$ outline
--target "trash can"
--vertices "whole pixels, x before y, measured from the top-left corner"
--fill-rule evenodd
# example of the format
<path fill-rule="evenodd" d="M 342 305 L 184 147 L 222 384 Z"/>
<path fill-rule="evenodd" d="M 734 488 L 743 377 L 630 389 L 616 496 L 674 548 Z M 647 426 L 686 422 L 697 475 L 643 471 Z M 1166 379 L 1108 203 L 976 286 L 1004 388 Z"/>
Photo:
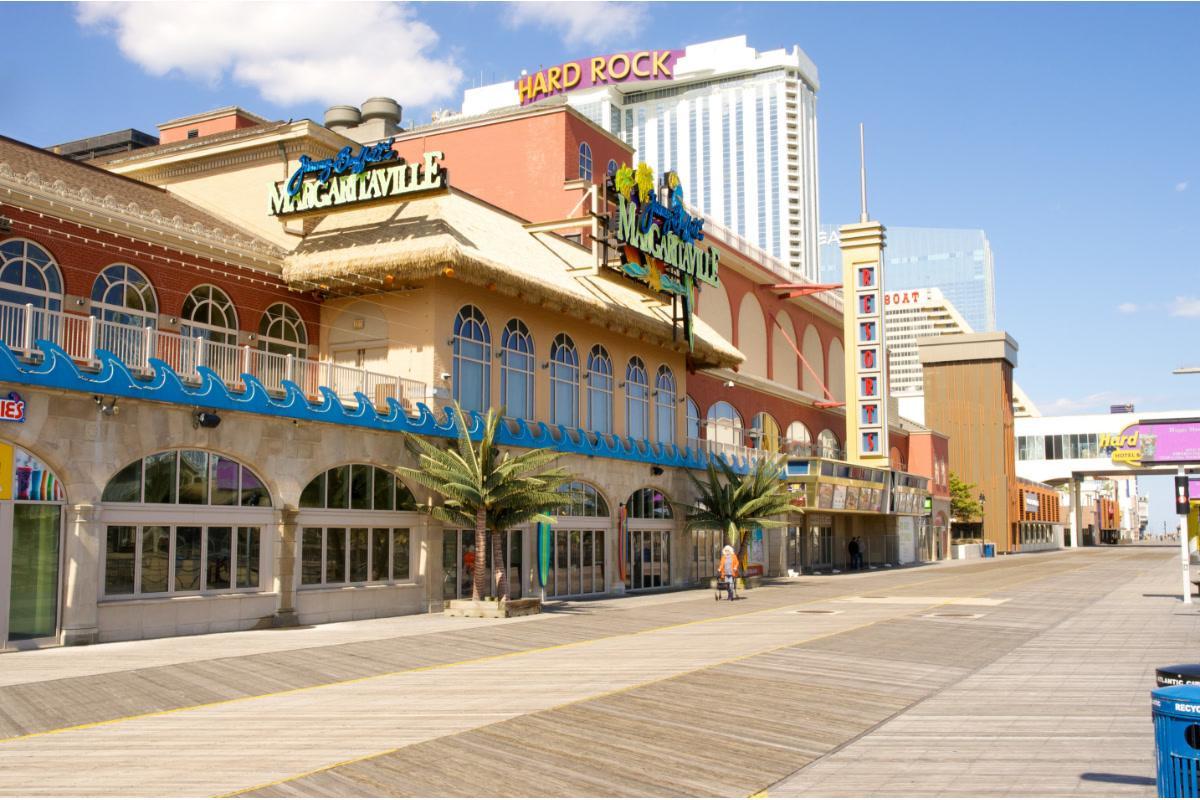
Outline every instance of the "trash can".
<path fill-rule="evenodd" d="M 1163 797 L 1200 798 L 1200 686 L 1179 685 L 1157 689 L 1152 692 L 1152 713 L 1155 732 L 1156 769 L 1158 796 Z"/>
<path fill-rule="evenodd" d="M 1200 685 L 1200 664 L 1180 664 L 1162 667 L 1156 669 L 1156 685 L 1160 687 L 1182 685 Z"/>
<path fill-rule="evenodd" d="M 995 557 L 995 543 L 983 543 L 983 558 L 991 558 Z"/>

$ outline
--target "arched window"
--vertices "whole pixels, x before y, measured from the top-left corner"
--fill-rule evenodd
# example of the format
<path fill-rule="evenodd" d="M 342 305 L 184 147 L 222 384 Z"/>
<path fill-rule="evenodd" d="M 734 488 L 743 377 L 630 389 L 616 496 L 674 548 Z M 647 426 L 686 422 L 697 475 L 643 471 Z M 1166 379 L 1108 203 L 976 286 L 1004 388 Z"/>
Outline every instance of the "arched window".
<path fill-rule="evenodd" d="M 389 470 L 367 464 L 346 464 L 329 469 L 313 478 L 301 492 L 299 508 L 327 509 L 346 509 L 372 511 L 415 511 L 417 507 L 412 491 Z"/>
<path fill-rule="evenodd" d="M 663 493 L 653 488 L 648 487 L 637 490 L 631 494 L 626 503 L 627 517 L 631 519 L 673 519 L 673 514 L 671 505 Z"/>
<path fill-rule="evenodd" d="M 202 450 L 171 450 L 153 454 L 127 465 L 108 481 L 102 495 L 102 502 L 158 505 L 164 519 L 142 524 L 147 514 L 140 511 L 137 520 L 122 525 L 122 506 L 110 507 L 105 534 L 103 592 L 107 597 L 210 593 L 262 589 L 261 566 L 263 527 L 272 523 L 271 498 L 262 480 L 252 471 L 232 458 Z M 171 506 L 189 506 L 191 510 L 175 509 Z"/>
<path fill-rule="evenodd" d="M 655 435 L 658 442 L 666 443 L 675 442 L 675 422 L 676 386 L 673 373 L 670 368 L 662 364 L 657 370 L 655 388 Z"/>
<path fill-rule="evenodd" d="M 578 169 L 579 178 L 586 180 L 591 180 L 593 172 L 592 152 L 590 147 L 587 142 L 582 142 L 579 147 L 579 171 Z"/>
<path fill-rule="evenodd" d="M 789 425 L 786 433 L 784 447 L 787 454 L 808 456 L 812 454 L 812 433 L 801 421 L 795 421 Z"/>
<path fill-rule="evenodd" d="M 607 165 L 607 174 L 610 176 L 614 176 L 618 169 L 618 165 L 616 160 L 610 159 Z"/>
<path fill-rule="evenodd" d="M 201 450 L 172 450 L 158 453 L 131 463 L 117 473 L 107 484 L 102 495 L 102 502 L 231 506 L 271 506 L 271 499 L 263 482 L 250 469 L 223 455 Z"/>
<path fill-rule="evenodd" d="M 92 305 L 90 314 L 104 321 L 139 327 L 156 327 L 158 308 L 153 288 L 144 274 L 134 267 L 124 264 L 114 264 L 103 269 L 94 282 L 91 295 Z"/>
<path fill-rule="evenodd" d="M 775 453 L 780 451 L 780 430 L 777 422 L 771 415 L 765 412 L 760 412 L 753 417 L 751 428 L 748 434 L 749 446 L 761 450 Z"/>
<path fill-rule="evenodd" d="M 578 428 L 579 359 L 576 348 L 571 338 L 564 333 L 559 333 L 553 341 L 550 353 L 550 377 L 551 397 L 550 420 L 552 424 Z"/>
<path fill-rule="evenodd" d="M 639 440 L 648 438 L 649 395 L 648 376 L 644 362 L 636 356 L 628 361 L 625 377 L 625 403 L 627 436 Z"/>
<path fill-rule="evenodd" d="M 743 447 L 744 437 L 743 423 L 740 415 L 732 405 L 725 401 L 719 401 L 711 406 L 707 413 L 705 435 L 708 441 L 725 449 L 731 448 L 735 449 Z"/>
<path fill-rule="evenodd" d="M 824 458 L 840 458 L 840 444 L 835 434 L 827 429 L 823 429 L 817 437 L 818 455 Z"/>
<path fill-rule="evenodd" d="M 592 347 L 589 353 L 587 367 L 587 377 L 588 429 L 596 432 L 608 434 L 613 433 L 613 369 L 611 360 L 605 348 L 598 344 Z"/>
<path fill-rule="evenodd" d="M 11 239 L 0 243 L 0 301 L 20 305 L 30 304 L 36 309 L 58 311 L 62 310 L 62 295 L 63 287 L 60 271 L 54 259 L 43 249 L 33 242 L 22 239 Z"/>
<path fill-rule="evenodd" d="M 289 304 L 281 302 L 272 305 L 264 312 L 258 327 L 258 346 L 260 350 L 281 355 L 291 355 L 298 358 L 306 357 L 307 350 L 307 335 L 305 326 L 298 312 Z"/>
<path fill-rule="evenodd" d="M 700 439 L 700 423 L 698 406 L 690 396 L 686 398 L 686 434 L 687 442 L 689 447 L 697 447 Z"/>
<path fill-rule="evenodd" d="M 501 394 L 506 416 L 529 419 L 534 418 L 534 382 L 535 352 L 533 339 L 525 323 L 518 319 L 510 319 L 506 325 L 502 335 L 501 350 Z"/>
<path fill-rule="evenodd" d="M 589 517 L 608 517 L 610 513 L 608 503 L 602 494 L 593 485 L 580 481 L 573 481 L 562 485 L 559 489 L 560 492 L 574 491 L 581 496 L 572 502 L 562 506 L 556 511 L 556 516 Z"/>
<path fill-rule="evenodd" d="M 454 399 L 467 411 L 485 412 L 490 405 L 490 370 L 491 348 L 490 329 L 483 312 L 473 305 L 468 305 L 459 310 L 455 320 L 453 336 L 452 391 Z"/>
<path fill-rule="evenodd" d="M 371 465 L 355 463 L 337 466 L 319 474 L 306 485 L 300 496 L 300 509 L 342 511 L 331 519 L 329 514 L 300 514 L 300 583 L 303 588 L 337 584 L 405 581 L 410 579 L 411 544 L 409 527 L 395 527 L 397 512 L 415 512 L 417 506 L 411 491 L 389 470 Z"/>
<path fill-rule="evenodd" d="M 211 285 L 202 285 L 192 290 L 183 302 L 181 333 L 188 338 L 201 338 L 221 344 L 236 345 L 238 325 L 236 313 L 233 303 L 221 289 Z"/>

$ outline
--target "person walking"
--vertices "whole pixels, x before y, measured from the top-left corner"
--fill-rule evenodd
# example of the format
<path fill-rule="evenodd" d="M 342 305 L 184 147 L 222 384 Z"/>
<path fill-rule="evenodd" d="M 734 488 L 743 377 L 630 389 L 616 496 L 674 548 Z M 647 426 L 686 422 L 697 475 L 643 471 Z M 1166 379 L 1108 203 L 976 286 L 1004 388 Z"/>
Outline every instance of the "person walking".
<path fill-rule="evenodd" d="M 723 548 L 718 567 L 718 580 L 727 582 L 728 598 L 731 602 L 737 599 L 736 592 L 736 580 L 739 573 L 739 560 L 732 546 L 727 545 Z"/>
<path fill-rule="evenodd" d="M 857 537 L 853 537 L 848 541 L 847 545 L 849 560 L 849 569 L 858 569 L 859 557 L 859 545 Z"/>

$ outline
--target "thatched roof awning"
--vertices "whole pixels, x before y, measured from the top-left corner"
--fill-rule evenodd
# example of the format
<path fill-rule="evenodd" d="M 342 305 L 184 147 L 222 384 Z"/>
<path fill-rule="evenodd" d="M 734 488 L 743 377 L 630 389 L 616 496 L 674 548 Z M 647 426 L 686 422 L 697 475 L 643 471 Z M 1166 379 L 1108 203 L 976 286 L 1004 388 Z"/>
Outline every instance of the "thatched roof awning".
<path fill-rule="evenodd" d="M 534 235 L 525 230 L 521 221 L 473 198 L 451 191 L 405 201 L 335 212 L 320 220 L 297 248 L 285 258 L 284 279 L 302 285 L 352 283 L 382 289 L 384 276 L 391 275 L 397 284 L 439 276 L 447 266 L 453 268 L 456 278 L 518 296 L 540 300 L 557 311 L 672 348 L 673 327 L 670 307 L 619 281 L 593 275 L 591 253 L 552 235 Z M 734 366 L 745 360 L 741 353 L 700 319 L 694 317 L 695 347 L 692 357 L 698 366 Z"/>

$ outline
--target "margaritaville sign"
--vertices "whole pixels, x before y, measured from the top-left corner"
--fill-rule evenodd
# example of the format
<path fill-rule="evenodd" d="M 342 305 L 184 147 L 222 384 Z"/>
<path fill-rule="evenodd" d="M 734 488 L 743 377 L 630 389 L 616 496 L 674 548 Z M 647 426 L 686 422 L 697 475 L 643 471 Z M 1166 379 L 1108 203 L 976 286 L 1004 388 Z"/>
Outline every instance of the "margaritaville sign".
<path fill-rule="evenodd" d="M 718 286 L 719 252 L 710 246 L 703 250 L 699 244 L 704 238 L 702 218 L 690 216 L 684 207 L 682 186 L 675 172 L 663 174 L 661 190 L 666 196 L 666 203 L 661 202 L 654 188 L 653 170 L 643 162 L 636 170 L 624 165 L 611 177 L 611 186 L 617 198 L 615 237 L 622 250 L 622 260 L 612 268 L 656 293 L 681 298 L 685 331 L 690 346 L 692 341 L 691 319 L 695 304 L 695 281 Z"/>
<path fill-rule="evenodd" d="M 269 198 L 269 215 L 274 216 L 291 215 L 398 197 L 409 194 L 441 188 L 445 185 L 445 173 L 439 162 L 444 153 L 437 151 L 425 153 L 423 162 L 405 163 L 392 148 L 394 140 L 389 138 L 374 145 L 361 147 L 356 155 L 348 145 L 334 157 L 316 160 L 307 155 L 300 156 L 299 166 L 287 181 L 272 186 Z"/>

